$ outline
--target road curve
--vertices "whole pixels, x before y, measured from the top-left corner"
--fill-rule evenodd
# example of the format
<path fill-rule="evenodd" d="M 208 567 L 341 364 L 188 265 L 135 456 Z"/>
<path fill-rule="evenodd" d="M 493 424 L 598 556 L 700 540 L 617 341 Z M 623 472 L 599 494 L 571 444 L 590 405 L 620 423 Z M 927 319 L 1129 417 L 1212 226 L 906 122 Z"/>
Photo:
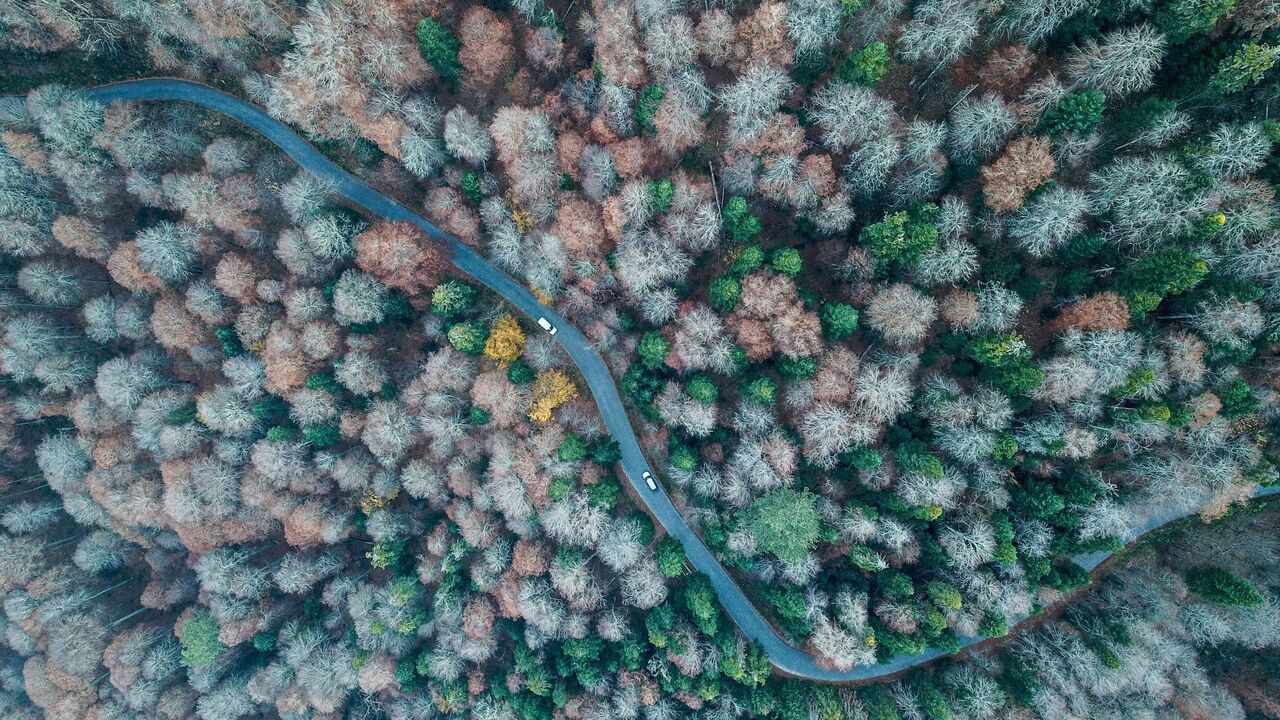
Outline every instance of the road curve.
<path fill-rule="evenodd" d="M 681 515 L 662 487 L 652 492 L 642 479 L 642 473 L 649 469 L 615 384 L 605 364 L 593 350 L 586 338 L 560 315 L 540 303 L 531 292 L 469 248 L 416 213 L 339 167 L 289 128 L 255 106 L 207 86 L 177 79 L 143 79 L 112 84 L 84 91 L 89 98 L 105 104 L 115 101 L 182 101 L 224 114 L 260 133 L 313 175 L 327 182 L 346 199 L 387 220 L 410 222 L 453 250 L 455 267 L 495 292 L 530 318 L 545 317 L 559 328 L 555 337 L 577 366 L 588 385 L 611 436 L 619 442 L 623 471 L 637 494 L 666 532 L 680 541 L 692 566 L 708 577 L 722 605 L 746 637 L 761 644 L 773 666 L 784 675 L 824 682 L 847 682 L 871 680 L 920 665 L 947 654 L 933 648 L 917 656 L 896 655 L 890 662 L 840 671 L 821 667 L 813 657 L 781 640 Z M 1172 512 L 1156 516 L 1132 533 L 1134 538 L 1186 515 Z M 1099 552 L 1073 558 L 1090 571 L 1107 558 L 1111 553 Z M 983 641 L 981 637 L 960 637 L 962 648 Z M 1275 494 L 1280 488 L 1263 488 L 1256 495 Z M 1025 619 L 1010 618 L 1010 626 Z"/>

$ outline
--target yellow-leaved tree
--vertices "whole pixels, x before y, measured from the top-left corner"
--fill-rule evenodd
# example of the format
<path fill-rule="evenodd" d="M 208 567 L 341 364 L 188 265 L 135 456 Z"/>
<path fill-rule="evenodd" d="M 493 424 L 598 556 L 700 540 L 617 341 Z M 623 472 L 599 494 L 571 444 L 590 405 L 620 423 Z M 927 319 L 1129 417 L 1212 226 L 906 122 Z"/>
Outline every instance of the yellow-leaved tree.
<path fill-rule="evenodd" d="M 564 403 L 577 397 L 578 393 L 576 386 L 566 373 L 558 370 L 547 370 L 537 374 L 531 389 L 531 399 L 529 413 L 530 419 L 540 423 L 545 423 L 551 419 L 553 410 Z"/>
<path fill-rule="evenodd" d="M 485 343 L 483 351 L 484 355 L 496 361 L 499 365 L 504 367 L 520 357 L 525 345 L 526 337 L 518 322 L 511 315 L 504 315 L 495 322 Z"/>

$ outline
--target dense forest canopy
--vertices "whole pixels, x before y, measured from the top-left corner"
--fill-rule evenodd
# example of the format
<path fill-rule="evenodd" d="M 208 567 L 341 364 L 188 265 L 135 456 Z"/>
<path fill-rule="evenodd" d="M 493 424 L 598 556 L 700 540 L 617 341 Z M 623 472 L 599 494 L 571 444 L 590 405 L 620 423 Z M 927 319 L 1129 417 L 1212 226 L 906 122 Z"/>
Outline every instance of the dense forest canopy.
<path fill-rule="evenodd" d="M 1275 511 L 1243 502 L 1278 482 L 1276 342 L 1280 342 L 1280 122 L 1268 115 L 1280 92 L 1280 4 L 1274 0 L 551 0 L 0 0 L 0 210 L 0 715 L 21 720 L 171 718 L 586 720 L 1280 718 Z M 853 688 L 783 679 L 737 630 L 708 582 L 634 495 L 586 385 L 553 336 L 453 267 L 449 251 L 410 225 L 362 213 L 247 127 L 183 103 L 92 102 L 81 87 L 136 76 L 176 76 L 209 84 L 265 108 L 349 171 L 418 212 L 524 284 L 586 335 L 616 378 L 655 473 L 691 525 L 783 637 L 830 668 L 846 670 L 989 638 L 976 652 Z M 1149 519 L 1173 512 L 1227 520 L 1156 539 L 1138 560 L 1096 584 L 1072 556 L 1123 547 Z"/>

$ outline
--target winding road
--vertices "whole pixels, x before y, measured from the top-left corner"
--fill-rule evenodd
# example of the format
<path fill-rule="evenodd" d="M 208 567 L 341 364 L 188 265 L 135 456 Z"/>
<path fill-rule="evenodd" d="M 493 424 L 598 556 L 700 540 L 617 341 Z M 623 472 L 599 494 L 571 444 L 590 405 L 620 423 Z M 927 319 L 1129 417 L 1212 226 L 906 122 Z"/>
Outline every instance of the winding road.
<path fill-rule="evenodd" d="M 746 637 L 761 644 L 774 668 L 786 675 L 823 682 L 867 681 L 899 672 L 947 654 L 933 649 L 916 656 L 897 655 L 888 663 L 839 671 L 821 667 L 813 657 L 792 646 L 779 637 L 680 514 L 661 485 L 656 491 L 648 488 L 641 475 L 649 469 L 613 378 L 586 338 L 556 312 L 540 303 L 529 290 L 482 258 L 476 252 L 408 208 L 345 171 L 285 125 L 257 107 L 208 86 L 176 79 L 146 79 L 123 82 L 86 90 L 87 97 L 104 104 L 114 101 L 183 101 L 223 114 L 240 122 L 267 138 L 306 170 L 326 182 L 349 201 L 386 220 L 410 222 L 452 250 L 455 267 L 498 294 L 530 318 L 545 317 L 559 328 L 555 337 L 575 363 L 589 387 L 610 434 L 619 443 L 625 475 L 654 518 L 681 543 L 692 566 L 708 577 L 722 605 Z M 1185 515 L 1179 512 L 1155 517 L 1132 534 L 1138 536 Z M 1094 553 L 1073 558 L 1090 571 L 1106 559 L 1110 553 Z M 962 646 L 974 645 L 985 638 L 961 637 Z M 1280 488 L 1263 488 L 1257 495 L 1276 493 Z M 1025 619 L 1010 618 L 1010 625 Z"/>

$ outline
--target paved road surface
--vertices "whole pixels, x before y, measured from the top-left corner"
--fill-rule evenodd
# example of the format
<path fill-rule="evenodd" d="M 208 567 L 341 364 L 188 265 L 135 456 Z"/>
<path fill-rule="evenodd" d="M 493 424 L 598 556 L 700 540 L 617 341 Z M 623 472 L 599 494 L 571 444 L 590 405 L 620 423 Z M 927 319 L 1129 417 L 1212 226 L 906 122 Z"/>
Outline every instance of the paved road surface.
<path fill-rule="evenodd" d="M 256 107 L 210 87 L 182 80 L 153 79 L 122 82 L 85 91 L 90 98 L 105 103 L 117 100 L 140 101 L 185 101 L 229 116 L 260 133 L 316 177 L 330 183 L 339 195 L 387 220 L 410 222 L 453 250 L 455 267 L 495 292 L 531 318 L 545 317 L 559 328 L 555 336 L 577 366 L 588 385 L 612 437 L 619 442 L 626 477 L 654 517 L 681 543 L 692 566 L 708 577 L 722 605 L 747 637 L 762 644 L 772 664 L 784 674 L 820 681 L 839 682 L 870 680 L 921 664 L 945 654 L 932 649 L 919 656 L 897 656 L 889 663 L 838 671 L 820 667 L 810 655 L 786 643 L 772 629 L 677 510 L 660 484 L 658 491 L 648 490 L 641 473 L 649 469 L 612 377 L 585 337 L 562 317 L 539 302 L 531 292 L 453 237 L 406 207 L 343 170 L 283 124 Z M 1109 555 L 1103 552 L 1075 558 L 1090 570 Z M 1134 534 L 1140 534 L 1181 516 L 1160 516 Z M 982 638 L 961 637 L 964 647 L 979 642 Z M 1269 494 L 1280 489 L 1273 488 L 1258 494 Z M 1011 625 L 1024 618 L 1012 618 Z"/>

